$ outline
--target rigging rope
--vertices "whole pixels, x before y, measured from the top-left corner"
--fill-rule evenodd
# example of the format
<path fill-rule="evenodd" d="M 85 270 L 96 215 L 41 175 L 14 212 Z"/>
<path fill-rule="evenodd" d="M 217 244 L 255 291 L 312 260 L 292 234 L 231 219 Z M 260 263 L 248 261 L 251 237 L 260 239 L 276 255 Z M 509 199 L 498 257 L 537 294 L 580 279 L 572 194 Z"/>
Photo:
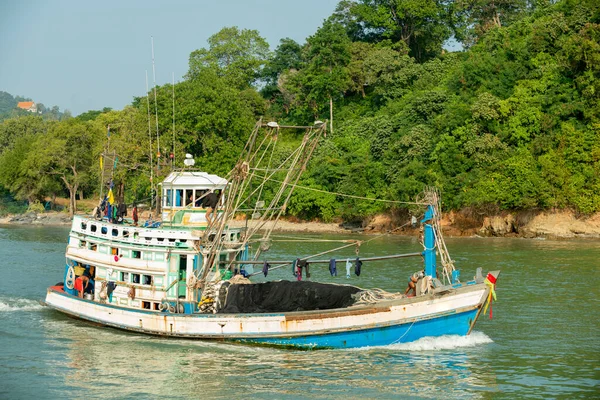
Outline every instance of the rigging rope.
<path fill-rule="evenodd" d="M 382 202 L 396 204 L 419 205 L 428 205 L 428 203 L 422 202 L 413 202 L 403 201 L 389 200 L 379 199 L 361 196 L 351 195 L 337 192 L 333 192 L 304 186 L 300 185 L 295 185 L 295 189 L 296 188 L 328 194 L 332 194 L 338 196 L 365 200 Z M 263 176 L 264 179 L 280 183 L 284 182 L 269 177 Z"/>

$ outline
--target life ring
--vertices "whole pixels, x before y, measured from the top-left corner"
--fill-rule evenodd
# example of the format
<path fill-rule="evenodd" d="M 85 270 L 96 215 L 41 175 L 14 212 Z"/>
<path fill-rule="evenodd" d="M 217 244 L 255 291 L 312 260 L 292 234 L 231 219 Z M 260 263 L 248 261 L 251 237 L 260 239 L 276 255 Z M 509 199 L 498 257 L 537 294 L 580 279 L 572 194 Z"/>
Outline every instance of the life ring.
<path fill-rule="evenodd" d="M 75 272 L 72 266 L 69 266 L 68 270 L 67 271 L 65 282 L 65 286 L 69 289 L 73 289 L 74 288 L 75 276 Z"/>

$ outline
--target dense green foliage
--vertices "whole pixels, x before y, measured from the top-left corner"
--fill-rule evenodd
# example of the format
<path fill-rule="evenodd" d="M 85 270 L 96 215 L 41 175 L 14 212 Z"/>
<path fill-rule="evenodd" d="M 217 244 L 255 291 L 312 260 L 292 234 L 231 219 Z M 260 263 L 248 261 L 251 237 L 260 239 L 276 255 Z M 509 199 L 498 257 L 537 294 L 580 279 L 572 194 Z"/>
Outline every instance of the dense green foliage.
<path fill-rule="evenodd" d="M 200 169 L 223 175 L 232 167 L 255 121 L 262 115 L 286 123 L 304 125 L 333 116 L 333 131 L 324 138 L 300 184 L 327 192 L 402 201 L 411 200 L 428 184 L 441 188 L 446 207 L 487 210 L 538 209 L 571 209 L 586 215 L 600 210 L 600 7 L 593 1 L 526 2 L 521 0 L 481 1 L 345 0 L 304 45 L 285 38 L 272 53 L 257 31 L 225 28 L 210 38 L 207 46 L 191 53 L 185 81 L 157 88 L 156 123 L 153 91 L 120 111 L 90 111 L 72 120 L 50 121 L 30 116 L 17 116 L 0 123 L 0 182 L 15 198 L 33 200 L 59 193 L 97 193 L 101 185 L 98 155 L 107 150 L 119 153 L 117 168 L 109 173 L 116 181 L 125 183 L 127 202 L 149 196 L 149 156 L 160 161 L 153 173 L 158 180 L 170 170 L 169 154 L 174 151 L 175 164 L 180 165 L 185 152 L 194 154 Z M 287 213 L 302 219 L 355 220 L 392 209 L 389 205 L 299 189 L 291 200 Z M 452 35 L 463 44 L 465 51 L 447 52 L 441 47 Z M 299 137 L 282 138 L 282 147 L 291 146 Z M 175 95 L 175 125 L 173 129 L 173 91 Z M 109 144 L 105 133 L 109 124 L 111 133 Z"/>
<path fill-rule="evenodd" d="M 0 122 L 7 119 L 23 116 L 32 115 L 28 111 L 17 108 L 18 103 L 24 101 L 31 101 L 31 99 L 19 96 L 13 96 L 9 93 L 0 90 Z M 59 120 L 71 118 L 71 113 L 67 110 L 60 112 L 59 106 L 55 106 L 48 108 L 42 103 L 36 103 L 37 109 L 44 119 L 49 120 Z"/>

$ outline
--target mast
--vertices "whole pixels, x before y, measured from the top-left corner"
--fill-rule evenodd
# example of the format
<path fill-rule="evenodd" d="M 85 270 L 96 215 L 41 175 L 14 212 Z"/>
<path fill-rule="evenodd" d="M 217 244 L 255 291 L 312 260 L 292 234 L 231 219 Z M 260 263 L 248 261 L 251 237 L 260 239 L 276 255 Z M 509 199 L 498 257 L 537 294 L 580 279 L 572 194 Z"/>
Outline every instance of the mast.
<path fill-rule="evenodd" d="M 153 81 L 154 87 L 154 94 L 155 116 L 156 125 L 157 147 L 157 175 L 160 168 L 160 160 L 161 156 L 160 149 L 160 142 L 158 121 L 157 102 L 156 78 L 155 69 L 155 64 L 154 51 L 153 38 L 151 35 L 152 55 Z M 156 207 L 155 214 L 158 218 L 158 214 L 160 205 L 160 200 L 159 202 L 160 195 L 156 189 L 156 201 L 155 205 Z"/>
<path fill-rule="evenodd" d="M 172 168 L 172 170 L 175 164 L 175 104 L 174 77 L 174 72 L 172 72 L 172 88 L 173 118 L 173 135 L 172 154 L 172 158 L 171 162 Z"/>
<path fill-rule="evenodd" d="M 154 190 L 153 171 L 153 160 L 152 137 L 151 127 L 150 108 L 149 98 L 148 75 L 146 69 L 146 84 L 147 102 L 148 124 L 149 139 L 150 161 L 150 172 L 151 194 Z M 154 196 L 151 196 L 151 208 L 153 208 L 154 200 Z"/>
<path fill-rule="evenodd" d="M 155 68 L 155 62 L 154 51 L 153 38 L 151 35 L 152 57 L 153 80 L 154 90 L 154 95 L 155 115 L 156 125 L 157 147 L 157 169 L 161 168 L 160 167 L 160 145 L 159 128 L 158 124 L 157 101 L 156 79 Z"/>

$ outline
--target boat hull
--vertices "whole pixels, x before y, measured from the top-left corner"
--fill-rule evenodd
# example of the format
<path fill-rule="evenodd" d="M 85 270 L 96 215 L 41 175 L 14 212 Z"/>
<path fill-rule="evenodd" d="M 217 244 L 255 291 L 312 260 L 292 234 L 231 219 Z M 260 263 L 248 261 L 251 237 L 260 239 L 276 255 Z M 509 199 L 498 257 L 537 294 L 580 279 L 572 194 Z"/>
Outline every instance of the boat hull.
<path fill-rule="evenodd" d="M 476 321 L 489 290 L 486 285 L 476 284 L 459 288 L 442 295 L 431 295 L 383 302 L 370 306 L 351 307 L 343 309 L 282 313 L 242 314 L 176 314 L 146 310 L 130 309 L 79 298 L 66 293 L 59 287 L 48 288 L 46 304 L 50 307 L 74 317 L 107 326 L 146 334 L 201 339 L 207 339 L 299 348 L 347 348 L 388 345 L 413 341 L 426 336 L 465 335 L 469 333 Z"/>

